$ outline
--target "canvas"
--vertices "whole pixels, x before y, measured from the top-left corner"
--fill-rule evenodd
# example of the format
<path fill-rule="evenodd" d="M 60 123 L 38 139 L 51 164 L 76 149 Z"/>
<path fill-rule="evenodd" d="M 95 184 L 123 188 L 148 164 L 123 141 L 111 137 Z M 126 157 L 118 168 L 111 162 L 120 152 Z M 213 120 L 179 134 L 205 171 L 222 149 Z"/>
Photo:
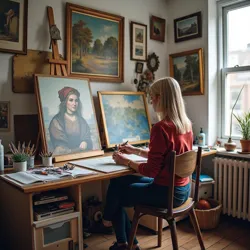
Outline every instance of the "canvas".
<path fill-rule="evenodd" d="M 199 95 L 204 94 L 204 74 L 203 55 L 203 51 L 201 48 L 195 50 L 182 52 L 169 55 L 170 69 L 170 76 L 174 78 L 179 82 L 181 89 L 183 95 Z"/>
<path fill-rule="evenodd" d="M 100 103 L 106 141 L 106 147 L 110 148 L 118 144 L 123 143 L 127 141 L 131 144 L 139 144 L 149 142 L 150 136 L 150 130 L 151 126 L 148 113 L 148 109 L 145 94 L 141 92 L 98 92 L 99 99 Z"/>
<path fill-rule="evenodd" d="M 36 81 L 35 90 L 38 102 L 40 125 L 42 135 L 43 147 L 46 151 L 53 152 L 53 156 L 64 155 L 69 155 L 68 160 L 69 159 L 73 159 L 70 155 L 77 154 L 80 156 L 85 156 L 81 153 L 100 151 L 101 147 L 98 128 L 93 104 L 92 95 L 90 89 L 88 79 L 78 79 L 59 77 L 36 75 Z"/>
<path fill-rule="evenodd" d="M 84 76 L 96 81 L 106 81 L 123 82 L 123 41 L 124 17 L 119 16 L 94 10 L 68 3 L 67 6 L 67 52 L 69 60 L 69 64 L 70 74 L 73 75 Z"/>
<path fill-rule="evenodd" d="M 153 40 L 155 40 L 163 42 L 165 41 L 165 32 L 166 20 L 155 16 L 151 16 L 150 23 L 150 38 Z"/>
<path fill-rule="evenodd" d="M 0 51 L 5 52 L 11 53 L 26 54 L 27 50 L 27 18 L 28 0 L 2 0 L 0 8 Z"/>

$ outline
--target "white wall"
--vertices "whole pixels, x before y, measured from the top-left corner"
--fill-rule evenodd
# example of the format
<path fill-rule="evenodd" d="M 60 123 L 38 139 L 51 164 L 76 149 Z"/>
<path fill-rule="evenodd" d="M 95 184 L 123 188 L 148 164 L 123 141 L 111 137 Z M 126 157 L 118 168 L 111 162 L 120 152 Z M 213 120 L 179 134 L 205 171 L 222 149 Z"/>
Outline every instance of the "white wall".
<path fill-rule="evenodd" d="M 135 76 L 134 70 L 135 68 L 135 61 L 130 61 L 129 22 L 134 21 L 148 25 L 148 54 L 154 52 L 159 56 L 160 66 L 156 74 L 156 78 L 165 76 L 167 73 L 167 42 L 163 43 L 149 39 L 149 25 L 150 15 L 155 15 L 166 19 L 167 8 L 167 4 L 166 0 L 125 0 L 87 0 L 83 1 L 77 0 L 73 2 L 69 0 L 67 1 L 91 8 L 123 16 L 125 17 L 125 37 L 124 70 L 124 83 L 91 83 L 91 87 L 94 98 L 97 116 L 98 121 L 100 114 L 97 99 L 97 91 L 106 91 L 110 90 L 115 91 L 125 90 L 134 91 L 135 88 L 132 82 Z M 28 49 L 32 49 L 49 51 L 49 45 L 50 41 L 48 27 L 46 6 L 52 6 L 54 10 L 55 21 L 58 28 L 60 29 L 63 40 L 59 44 L 59 52 L 64 55 L 65 41 L 65 6 L 66 0 L 29 0 L 28 15 Z M 36 101 L 34 94 L 17 94 L 12 92 L 12 55 L 8 54 L 0 53 L 0 101 L 11 101 L 11 132 L 7 133 L 0 132 L 0 138 L 3 139 L 3 143 L 6 147 L 10 140 L 14 140 L 13 127 L 13 115 L 18 114 L 33 114 L 37 113 Z M 151 112 L 152 123 L 156 118 Z M 145 63 L 144 68 L 147 68 Z"/>
<path fill-rule="evenodd" d="M 205 94 L 198 96 L 186 96 L 184 97 L 186 104 L 188 114 L 193 123 L 194 134 L 198 135 L 201 126 L 207 136 L 208 144 L 211 145 L 215 142 L 217 130 L 216 113 L 216 82 L 217 84 L 216 73 L 217 68 L 216 59 L 216 11 L 215 0 L 194 0 L 190 1 L 184 0 L 167 0 L 167 48 L 168 54 L 171 54 L 201 48 L 203 48 L 204 52 L 204 61 L 205 77 L 204 82 L 205 86 Z M 202 14 L 202 37 L 176 43 L 174 41 L 174 19 L 182 17 L 200 11 Z M 208 36 L 208 31 L 212 33 L 212 36 Z M 211 23 L 213 27 L 209 27 Z"/>

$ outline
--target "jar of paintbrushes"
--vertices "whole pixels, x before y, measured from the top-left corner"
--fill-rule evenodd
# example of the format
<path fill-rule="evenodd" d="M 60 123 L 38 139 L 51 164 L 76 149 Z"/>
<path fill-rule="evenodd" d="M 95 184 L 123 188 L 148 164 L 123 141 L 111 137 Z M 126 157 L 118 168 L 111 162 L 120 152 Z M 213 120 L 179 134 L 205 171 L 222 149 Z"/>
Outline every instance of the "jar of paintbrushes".
<path fill-rule="evenodd" d="M 31 142 L 29 142 L 27 147 L 25 149 L 27 156 L 28 156 L 27 161 L 27 169 L 34 168 L 35 153 L 36 151 L 35 145 L 34 143 L 31 147 Z"/>
<path fill-rule="evenodd" d="M 52 162 L 52 158 L 53 152 L 49 152 L 43 151 L 40 153 L 40 157 L 42 158 L 42 165 L 48 167 L 49 167 L 53 166 Z"/>

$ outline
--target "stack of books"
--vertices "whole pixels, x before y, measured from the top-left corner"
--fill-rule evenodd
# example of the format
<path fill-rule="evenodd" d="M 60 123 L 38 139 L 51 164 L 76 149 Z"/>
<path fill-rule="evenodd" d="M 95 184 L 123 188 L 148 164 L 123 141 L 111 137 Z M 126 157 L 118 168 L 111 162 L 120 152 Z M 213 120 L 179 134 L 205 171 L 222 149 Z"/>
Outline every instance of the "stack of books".
<path fill-rule="evenodd" d="M 40 220 L 46 219 L 69 213 L 74 212 L 75 206 L 75 202 L 71 201 L 67 195 L 61 192 L 57 191 L 47 191 L 49 192 L 45 192 L 34 195 L 33 199 L 34 219 L 35 220 L 39 221 Z"/>

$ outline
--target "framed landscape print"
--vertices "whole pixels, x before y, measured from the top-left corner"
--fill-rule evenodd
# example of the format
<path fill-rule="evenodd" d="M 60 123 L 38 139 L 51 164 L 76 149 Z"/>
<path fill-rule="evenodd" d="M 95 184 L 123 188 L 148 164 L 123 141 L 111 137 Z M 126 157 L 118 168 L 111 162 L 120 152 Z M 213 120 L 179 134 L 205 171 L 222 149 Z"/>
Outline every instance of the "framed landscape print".
<path fill-rule="evenodd" d="M 6 101 L 0 101 L 0 131 L 2 132 L 6 132 L 10 131 L 10 102 Z"/>
<path fill-rule="evenodd" d="M 133 22 L 131 22 L 130 27 L 130 48 L 131 60 L 146 61 L 147 57 L 147 25 L 142 24 Z"/>
<path fill-rule="evenodd" d="M 88 78 L 92 81 L 115 82 L 123 82 L 124 76 L 124 17 L 83 7 L 75 4 L 67 3 L 66 8 L 67 13 L 66 18 L 67 48 L 68 71 L 69 75 L 80 77 Z"/>
<path fill-rule="evenodd" d="M 106 142 L 106 147 L 109 148 L 127 141 L 131 144 L 139 144 L 149 142 L 151 125 L 149 117 L 148 108 L 144 92 L 98 92 L 99 99 L 104 127 L 105 138 Z"/>
<path fill-rule="evenodd" d="M 201 37 L 202 35 L 202 27 L 201 16 L 201 12 L 198 12 L 193 14 L 179 18 L 174 20 L 174 26 L 175 42 L 179 42 L 195 38 Z"/>
<path fill-rule="evenodd" d="M 203 53 L 203 48 L 193 50 L 169 55 L 170 72 L 170 76 L 174 78 L 179 82 L 182 92 L 183 96 L 194 95 L 200 95 L 204 94 L 204 76 Z"/>
<path fill-rule="evenodd" d="M 53 152 L 54 161 L 69 160 L 103 154 L 100 141 L 99 132 L 94 109 L 92 95 L 91 93 L 88 79 L 82 79 L 44 75 L 36 75 L 35 89 L 38 105 L 38 110 L 43 149 L 48 152 Z"/>
<path fill-rule="evenodd" d="M 0 51 L 3 52 L 19 54 L 27 54 L 27 28 L 28 6 L 28 0 L 6 0 L 1 2 L 0 11 Z"/>
<path fill-rule="evenodd" d="M 151 16 L 150 23 L 150 39 L 159 41 L 164 42 L 165 40 L 165 26 L 166 20 L 155 16 Z"/>

